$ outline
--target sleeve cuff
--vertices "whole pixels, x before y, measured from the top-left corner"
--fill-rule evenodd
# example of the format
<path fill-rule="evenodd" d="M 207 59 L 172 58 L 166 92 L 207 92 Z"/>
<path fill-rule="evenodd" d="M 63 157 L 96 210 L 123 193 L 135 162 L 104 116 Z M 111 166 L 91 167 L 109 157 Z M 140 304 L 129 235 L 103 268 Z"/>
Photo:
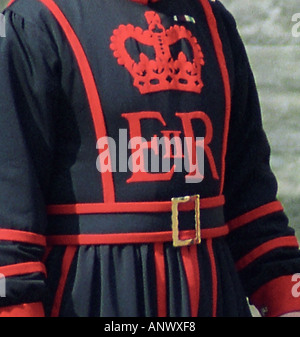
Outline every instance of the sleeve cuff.
<path fill-rule="evenodd" d="M 34 303 L 29 303 L 4 307 L 0 308 L 0 317 L 45 317 L 44 310 L 42 303 L 38 302 Z"/>
<path fill-rule="evenodd" d="M 255 306 L 262 316 L 267 317 L 277 317 L 287 313 L 296 311 L 300 311 L 300 280 L 296 281 L 293 281 L 293 275 L 288 275 L 277 278 L 267 283 L 259 288 L 255 293 L 250 296 L 250 303 Z"/>

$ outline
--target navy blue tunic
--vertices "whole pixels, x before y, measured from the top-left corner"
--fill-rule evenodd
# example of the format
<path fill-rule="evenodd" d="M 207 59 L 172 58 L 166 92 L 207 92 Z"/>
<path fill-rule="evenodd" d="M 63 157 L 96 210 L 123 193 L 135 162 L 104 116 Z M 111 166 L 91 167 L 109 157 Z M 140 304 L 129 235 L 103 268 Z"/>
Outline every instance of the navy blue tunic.
<path fill-rule="evenodd" d="M 272 296 L 261 297 L 259 291 L 270 284 L 290 293 L 287 283 L 300 268 L 300 259 L 297 240 L 280 203 L 276 198 L 277 184 L 269 165 L 270 149 L 263 129 L 255 84 L 243 44 L 238 34 L 234 20 L 221 3 L 204 0 L 165 0 L 152 2 L 123 0 L 17 0 L 6 9 L 6 38 L 0 39 L 0 128 L 0 273 L 6 276 L 6 298 L 0 298 L 2 309 L 42 304 L 47 316 L 250 316 L 246 296 L 268 315 L 282 313 L 274 309 Z M 200 195 L 201 244 L 179 247 L 173 247 L 171 221 L 172 197 Z M 180 237 L 190 238 L 195 236 L 195 203 L 193 198 L 188 204 L 179 207 Z M 285 308 L 300 309 L 299 299 L 288 299 Z M 127 143 L 133 139 L 143 139 L 143 150 Z M 190 149 L 202 152 L 202 170 L 198 156 L 195 161 Z M 157 170 L 151 170 L 151 165 L 158 157 L 161 163 Z M 169 169 L 161 168 L 162 159 L 169 159 Z M 180 147 L 186 139 L 190 139 L 190 148 Z M 160 146 L 151 146 L 152 139 L 161 141 Z"/>

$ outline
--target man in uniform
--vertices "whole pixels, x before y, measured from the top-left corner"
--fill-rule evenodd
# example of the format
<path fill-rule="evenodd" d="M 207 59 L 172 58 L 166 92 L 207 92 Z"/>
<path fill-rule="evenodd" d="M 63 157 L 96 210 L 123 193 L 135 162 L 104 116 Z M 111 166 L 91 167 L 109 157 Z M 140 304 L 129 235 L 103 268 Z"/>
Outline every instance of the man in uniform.
<path fill-rule="evenodd" d="M 300 310 L 300 299 L 293 295 L 293 275 L 300 271 L 300 255 L 296 238 L 280 203 L 276 198 L 277 186 L 269 165 L 269 146 L 263 130 L 256 88 L 247 57 L 233 18 L 219 1 L 197 0 L 90 0 L 14 0 L 5 9 L 6 37 L 0 41 L 0 128 L 0 272 L 6 278 L 6 297 L 0 299 L 2 316 L 242 316 L 250 316 L 246 296 L 264 316 L 278 316 Z M 161 167 L 163 160 L 169 160 L 169 168 Z"/>

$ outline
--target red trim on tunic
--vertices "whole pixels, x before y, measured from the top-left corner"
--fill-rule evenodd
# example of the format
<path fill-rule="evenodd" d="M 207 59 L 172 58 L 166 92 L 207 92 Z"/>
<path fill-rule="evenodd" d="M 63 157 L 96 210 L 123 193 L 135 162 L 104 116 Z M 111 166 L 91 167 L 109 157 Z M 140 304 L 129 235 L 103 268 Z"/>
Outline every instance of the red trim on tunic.
<path fill-rule="evenodd" d="M 0 240 L 7 241 L 19 242 L 31 244 L 35 245 L 46 246 L 46 240 L 45 236 L 37 234 L 36 233 L 17 230 L 7 229 L 0 229 Z"/>
<path fill-rule="evenodd" d="M 34 303 L 28 303 L 3 307 L 0 308 L 0 317 L 45 317 L 44 309 L 42 303 L 40 302 L 36 302 Z"/>
<path fill-rule="evenodd" d="M 166 317 L 167 315 L 167 295 L 165 266 L 164 253 L 164 247 L 162 243 L 155 243 L 154 246 L 154 254 L 156 274 L 156 281 L 157 303 L 157 316 L 160 317 Z"/>
<path fill-rule="evenodd" d="M 157 213 L 160 212 L 170 212 L 172 208 L 172 201 L 154 201 L 152 202 L 127 202 L 105 203 L 84 203 L 72 204 L 52 205 L 48 205 L 47 210 L 48 215 L 78 214 L 85 214 L 108 213 L 124 213 L 153 212 Z M 225 202 L 225 199 L 223 195 L 209 198 L 204 198 L 200 200 L 200 208 L 203 209 L 222 206 Z M 179 204 L 179 210 L 185 211 L 183 210 L 189 211 L 193 210 L 195 206 L 193 202 L 188 203 L 183 203 Z"/>
<path fill-rule="evenodd" d="M 181 247 L 181 254 L 187 280 L 190 302 L 191 317 L 197 317 L 198 315 L 199 304 L 200 294 L 200 277 L 198 260 L 197 249 L 197 244 L 192 246 Z"/>
<path fill-rule="evenodd" d="M 293 295 L 293 287 L 298 285 L 293 281 L 293 275 L 286 275 L 272 280 L 262 286 L 255 292 L 250 297 L 250 303 L 256 306 L 262 315 L 268 317 L 276 317 L 288 313 L 296 311 L 300 311 L 300 298 L 297 291 L 297 296 Z"/>
<path fill-rule="evenodd" d="M 76 58 L 82 77 L 86 91 L 93 119 L 97 139 L 104 137 L 107 135 L 103 113 L 98 92 L 89 63 L 83 48 L 79 40 L 67 19 L 57 5 L 51 0 L 40 0 L 51 12 L 61 26 L 68 40 Z M 225 158 L 227 147 L 227 140 L 229 128 L 230 112 L 231 107 L 229 78 L 221 41 L 218 33 L 217 24 L 211 8 L 209 4 L 206 0 L 200 0 L 205 13 L 215 49 L 224 85 L 225 97 L 225 115 L 222 160 L 222 175 L 220 193 L 222 195 L 225 173 Z M 104 198 L 104 202 L 113 203 L 115 200 L 115 193 L 112 172 L 109 170 L 104 171 L 106 172 L 101 173 L 102 179 Z"/>
<path fill-rule="evenodd" d="M 16 276 L 33 273 L 42 273 L 46 275 L 46 269 L 43 263 L 39 262 L 27 262 L 23 263 L 13 264 L 9 265 L 0 267 L 0 274 L 3 274 L 5 277 Z"/>
<path fill-rule="evenodd" d="M 237 270 L 240 270 L 246 267 L 257 259 L 268 253 L 273 250 L 278 248 L 282 248 L 293 247 L 297 248 L 299 247 L 297 239 L 295 236 L 288 236 L 284 237 L 281 237 L 270 240 L 262 244 L 251 251 L 243 257 L 238 260 L 235 265 L 236 265 Z"/>
<path fill-rule="evenodd" d="M 281 203 L 278 201 L 274 201 L 259 207 L 246 213 L 231 220 L 226 224 L 229 226 L 230 231 L 234 230 L 260 218 L 273 213 L 283 211 L 283 207 Z"/>
<path fill-rule="evenodd" d="M 97 88 L 93 74 L 88 60 L 84 50 L 76 34 L 70 24 L 68 20 L 54 1 L 50 0 L 38 0 L 48 8 L 60 25 L 73 51 L 78 64 L 86 92 L 92 116 L 97 140 L 102 137 L 106 137 L 107 135 L 106 126 L 104 117 Z M 111 170 L 107 170 L 101 173 L 104 202 L 109 202 L 111 203 L 115 201 L 115 194 L 113 178 Z M 112 160 L 109 158 L 110 164 Z M 99 155 L 101 152 L 99 149 Z"/>
<path fill-rule="evenodd" d="M 217 315 L 217 307 L 218 289 L 217 291 L 218 284 L 217 271 L 214 253 L 213 251 L 213 247 L 212 240 L 210 239 L 208 240 L 207 241 L 207 247 L 210 260 L 211 267 L 212 287 L 212 317 L 216 317 Z"/>
<path fill-rule="evenodd" d="M 78 247 L 74 246 L 68 246 L 65 251 L 61 267 L 61 274 L 57 290 L 55 295 L 52 309 L 51 313 L 51 317 L 58 317 L 59 315 L 60 310 L 64 291 L 70 267 Z"/>
<path fill-rule="evenodd" d="M 223 47 L 218 31 L 217 23 L 211 7 L 207 0 L 199 0 L 204 10 L 207 20 L 214 46 L 222 77 L 224 86 L 225 98 L 225 113 L 224 130 L 223 139 L 222 162 L 222 169 L 220 189 L 220 194 L 224 193 L 223 192 L 225 176 L 225 167 L 226 165 L 225 160 L 227 149 L 228 136 L 229 130 L 229 126 L 231 111 L 231 91 L 228 71 L 224 54 Z"/>
<path fill-rule="evenodd" d="M 151 232 L 129 233 L 94 234 L 63 235 L 52 235 L 48 236 L 47 241 L 48 245 L 93 245 L 116 244 L 132 244 L 153 243 L 157 243 L 170 242 L 173 240 L 172 235 L 172 231 L 165 231 L 161 232 Z M 225 236 L 228 232 L 228 227 L 226 226 L 216 228 L 208 229 L 201 230 L 201 235 L 202 239 L 212 238 L 216 237 Z M 183 231 L 180 231 L 180 239 L 183 240 L 195 237 L 195 230 L 187 230 Z"/>

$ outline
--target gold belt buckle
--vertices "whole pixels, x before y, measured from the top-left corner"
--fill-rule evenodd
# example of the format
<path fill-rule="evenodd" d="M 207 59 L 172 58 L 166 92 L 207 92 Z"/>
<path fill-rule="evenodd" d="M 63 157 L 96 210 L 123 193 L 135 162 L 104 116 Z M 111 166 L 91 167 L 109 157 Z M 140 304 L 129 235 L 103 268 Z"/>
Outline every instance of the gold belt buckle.
<path fill-rule="evenodd" d="M 176 247 L 188 246 L 189 245 L 198 244 L 201 242 L 200 225 L 200 195 L 192 195 L 194 196 L 177 197 L 171 198 L 172 204 L 172 232 L 173 246 Z M 195 237 L 183 240 L 179 239 L 179 235 L 178 204 L 181 203 L 186 203 L 194 200 L 195 206 L 194 210 L 195 214 Z"/>

